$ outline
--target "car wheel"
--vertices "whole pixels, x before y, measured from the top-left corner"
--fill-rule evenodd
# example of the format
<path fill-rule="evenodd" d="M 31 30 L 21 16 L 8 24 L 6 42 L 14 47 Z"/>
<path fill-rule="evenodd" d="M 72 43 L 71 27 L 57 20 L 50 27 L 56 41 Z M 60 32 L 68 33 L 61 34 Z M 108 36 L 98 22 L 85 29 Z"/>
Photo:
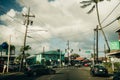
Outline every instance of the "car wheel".
<path fill-rule="evenodd" d="M 95 77 L 95 74 L 92 72 L 90 72 L 90 75 L 93 77 Z"/>
<path fill-rule="evenodd" d="M 37 72 L 33 72 L 33 76 L 37 76 Z"/>
<path fill-rule="evenodd" d="M 120 78 L 118 77 L 114 77 L 113 80 L 120 80 Z"/>

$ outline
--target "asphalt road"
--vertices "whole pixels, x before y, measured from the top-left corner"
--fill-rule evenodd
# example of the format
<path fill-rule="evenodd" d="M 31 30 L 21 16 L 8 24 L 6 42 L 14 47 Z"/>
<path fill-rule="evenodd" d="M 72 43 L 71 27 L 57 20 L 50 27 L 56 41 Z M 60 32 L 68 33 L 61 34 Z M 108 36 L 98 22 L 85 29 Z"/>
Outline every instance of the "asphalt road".
<path fill-rule="evenodd" d="M 22 73 L 18 73 L 13 75 L 5 76 L 0 77 L 0 80 L 109 80 L 109 77 L 94 77 L 90 76 L 89 71 L 89 67 L 85 67 L 77 68 L 69 67 L 71 68 L 63 68 L 59 69 L 61 68 L 55 70 L 58 72 L 54 75 L 46 75 L 34 77 L 35 76 L 29 76 L 29 77 L 25 75 Z"/>

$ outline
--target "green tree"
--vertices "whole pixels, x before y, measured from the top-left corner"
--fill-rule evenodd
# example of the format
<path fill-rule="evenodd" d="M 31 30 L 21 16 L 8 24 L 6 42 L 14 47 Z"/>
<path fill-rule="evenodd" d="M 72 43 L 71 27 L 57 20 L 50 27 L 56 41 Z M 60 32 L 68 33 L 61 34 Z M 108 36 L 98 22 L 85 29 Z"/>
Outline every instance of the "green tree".
<path fill-rule="evenodd" d="M 19 55 L 19 56 L 15 58 L 15 63 L 18 64 L 20 63 L 22 58 L 22 54 Z M 27 52 L 25 55 L 26 58 L 30 56 L 29 52 L 28 54 Z"/>
<path fill-rule="evenodd" d="M 26 45 L 24 49 L 23 46 L 20 48 L 20 52 L 23 52 L 23 50 L 27 51 L 31 49 L 32 49 L 28 44 L 27 47 Z"/>
<path fill-rule="evenodd" d="M 15 46 L 14 45 L 10 45 L 10 54 L 15 54 Z"/>
<path fill-rule="evenodd" d="M 96 8 L 97 17 L 98 23 L 103 35 L 108 48 L 108 52 L 110 52 L 110 48 L 108 42 L 104 31 L 103 30 L 100 19 L 98 7 L 98 3 L 103 1 L 105 0 L 90 0 L 86 1 L 79 2 L 84 5 L 81 6 L 81 8 L 85 8 L 91 5 L 92 5 L 92 7 L 87 13 L 89 14 Z M 111 0 L 107 0 L 109 1 Z"/>
<path fill-rule="evenodd" d="M 29 53 L 24 53 L 23 55 L 23 50 L 24 52 L 30 50 L 32 48 L 28 45 L 27 44 L 24 48 L 23 45 L 20 49 L 20 53 L 21 51 L 22 53 L 20 56 L 21 65 L 22 65 L 24 65 L 24 64 L 21 63 L 23 63 L 23 59 L 24 61 L 25 59 L 25 66 L 27 66 L 26 59 L 29 55 L 27 54 Z"/>
<path fill-rule="evenodd" d="M 80 57 L 80 55 L 75 53 L 71 55 L 70 56 L 71 59 L 77 59 L 75 58 Z"/>

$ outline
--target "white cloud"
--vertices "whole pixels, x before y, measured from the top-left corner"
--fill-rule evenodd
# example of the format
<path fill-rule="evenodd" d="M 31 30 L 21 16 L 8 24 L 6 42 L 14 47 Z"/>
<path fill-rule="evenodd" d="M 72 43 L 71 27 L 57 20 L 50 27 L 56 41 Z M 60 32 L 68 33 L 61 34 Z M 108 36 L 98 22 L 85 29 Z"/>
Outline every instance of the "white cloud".
<path fill-rule="evenodd" d="M 30 33 L 27 34 L 34 38 L 35 39 L 31 39 L 27 38 L 28 43 L 30 44 L 30 43 L 34 46 L 36 46 L 37 43 L 42 42 L 44 43 L 44 41 L 47 42 L 43 45 L 47 47 L 47 50 L 51 48 L 52 43 L 51 45 L 49 42 L 53 37 L 59 38 L 64 41 L 68 41 L 67 40 L 73 41 L 73 46 L 75 46 L 77 48 L 79 46 L 86 48 L 85 47 L 89 48 L 93 43 L 92 44 L 93 38 L 93 30 L 96 26 L 98 24 L 97 22 L 97 18 L 95 10 L 92 14 L 86 14 L 86 13 L 90 7 L 85 9 L 80 8 L 81 4 L 79 2 L 83 0 L 56 0 L 49 3 L 47 0 L 19 0 L 18 3 L 22 6 L 24 6 L 22 12 L 18 12 L 12 9 L 6 14 L 5 14 L 1 16 L 1 20 L 5 22 L 7 25 L 2 27 L 7 27 L 11 29 L 12 30 L 5 33 L 1 32 L 2 37 L 3 35 L 3 39 L 5 39 L 7 34 L 8 36 L 11 31 L 11 33 L 12 35 L 16 37 L 13 41 L 18 45 L 22 45 L 23 43 L 24 34 L 25 30 L 25 25 L 22 25 L 25 18 L 23 16 L 22 18 L 22 13 L 25 14 L 27 13 L 27 9 L 29 5 L 31 12 L 30 14 L 33 15 L 34 13 L 35 17 L 36 18 L 31 18 L 29 19 L 34 21 L 34 24 L 31 26 L 29 26 L 29 29 L 39 30 L 40 29 L 44 30 L 48 30 L 48 32 L 42 31 L 38 31 Z M 100 17 L 102 21 L 118 3 L 118 0 L 116 0 L 114 1 L 108 2 L 106 1 L 99 4 L 100 13 Z M 105 29 L 106 34 L 109 39 L 111 38 L 110 32 L 111 34 L 115 34 L 114 31 L 115 29 L 116 31 L 118 24 L 114 23 L 113 25 L 108 28 Z M 113 13 L 103 24 L 103 26 L 105 25 L 114 19 L 119 15 L 119 11 L 120 7 L 118 7 Z M 104 40 L 103 38 L 103 42 L 104 44 Z M 114 26 L 114 28 L 111 27 Z M 11 16 L 12 18 L 9 17 Z M 56 47 L 58 46 L 57 44 Z M 2 30 L 4 31 L 4 29 Z"/>

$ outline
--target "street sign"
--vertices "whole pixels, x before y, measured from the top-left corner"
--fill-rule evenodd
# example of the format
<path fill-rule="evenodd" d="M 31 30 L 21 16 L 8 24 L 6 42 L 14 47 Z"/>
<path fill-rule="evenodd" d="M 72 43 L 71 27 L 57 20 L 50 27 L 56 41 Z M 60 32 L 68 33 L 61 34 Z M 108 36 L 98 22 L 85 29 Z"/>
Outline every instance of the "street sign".
<path fill-rule="evenodd" d="M 90 54 L 92 52 L 88 50 L 89 51 L 85 51 L 85 53 Z"/>

